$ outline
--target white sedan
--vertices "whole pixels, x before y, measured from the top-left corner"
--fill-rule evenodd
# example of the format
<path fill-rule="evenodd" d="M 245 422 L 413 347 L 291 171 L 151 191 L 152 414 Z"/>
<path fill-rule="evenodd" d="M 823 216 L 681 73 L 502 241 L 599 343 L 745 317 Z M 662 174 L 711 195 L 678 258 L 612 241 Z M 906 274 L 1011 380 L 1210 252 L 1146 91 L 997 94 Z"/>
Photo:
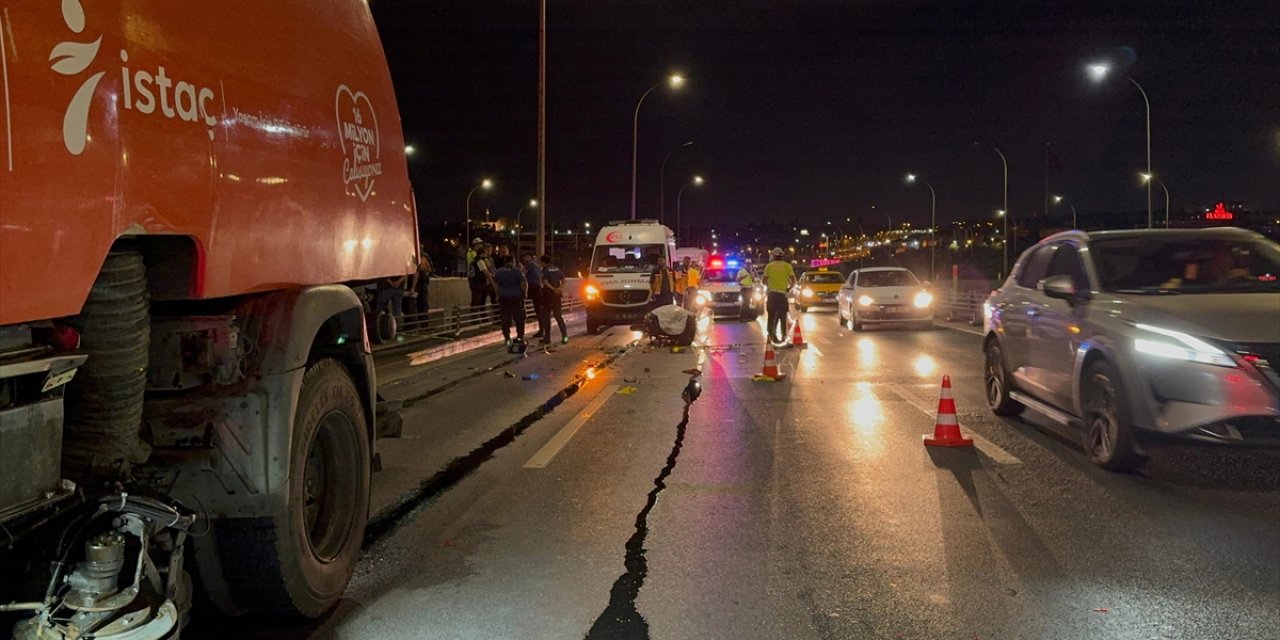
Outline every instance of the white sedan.
<path fill-rule="evenodd" d="M 922 283 L 909 270 L 898 267 L 873 267 L 856 270 L 851 273 L 837 295 L 837 311 L 840 324 L 848 323 L 854 331 L 861 331 L 868 324 L 901 324 L 921 328 L 931 328 L 933 320 L 933 297 Z"/>

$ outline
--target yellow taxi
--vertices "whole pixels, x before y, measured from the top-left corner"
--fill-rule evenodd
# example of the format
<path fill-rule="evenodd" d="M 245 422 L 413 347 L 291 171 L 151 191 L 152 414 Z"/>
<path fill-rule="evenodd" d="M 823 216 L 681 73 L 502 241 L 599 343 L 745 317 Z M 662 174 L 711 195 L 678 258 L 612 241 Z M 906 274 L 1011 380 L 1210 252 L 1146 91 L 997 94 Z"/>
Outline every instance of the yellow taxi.
<path fill-rule="evenodd" d="M 794 289 L 793 294 L 797 308 L 801 313 L 812 307 L 828 306 L 834 308 L 837 304 L 837 295 L 845 281 L 844 277 L 837 271 L 821 268 L 803 273 Z"/>

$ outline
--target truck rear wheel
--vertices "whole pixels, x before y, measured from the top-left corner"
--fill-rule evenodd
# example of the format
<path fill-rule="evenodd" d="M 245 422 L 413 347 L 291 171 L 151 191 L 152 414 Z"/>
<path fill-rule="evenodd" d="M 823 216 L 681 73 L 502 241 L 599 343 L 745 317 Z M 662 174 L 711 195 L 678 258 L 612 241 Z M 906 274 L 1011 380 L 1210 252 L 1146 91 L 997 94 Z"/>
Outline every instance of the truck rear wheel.
<path fill-rule="evenodd" d="M 285 499 L 270 517 L 226 519 L 217 523 L 217 544 L 224 577 L 236 604 L 250 612 L 316 617 L 330 609 L 343 594 L 359 557 L 368 512 L 371 468 L 368 431 L 359 393 L 347 370 L 335 360 L 325 359 L 313 364 L 305 374 L 299 396 L 288 468 L 288 484 Z"/>

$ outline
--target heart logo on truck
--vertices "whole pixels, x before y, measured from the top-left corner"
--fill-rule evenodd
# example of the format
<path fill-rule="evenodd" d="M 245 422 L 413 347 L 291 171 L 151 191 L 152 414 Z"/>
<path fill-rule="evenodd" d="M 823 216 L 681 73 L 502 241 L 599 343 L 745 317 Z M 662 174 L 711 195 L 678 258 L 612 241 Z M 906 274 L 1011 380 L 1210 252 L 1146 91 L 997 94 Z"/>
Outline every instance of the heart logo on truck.
<path fill-rule="evenodd" d="M 375 111 L 367 95 L 361 91 L 354 92 L 345 84 L 338 88 L 335 98 L 335 107 L 340 145 L 344 155 L 342 172 L 346 193 L 358 196 L 362 201 L 366 201 L 373 190 L 375 178 L 382 174 L 380 151 L 380 137 Z"/>

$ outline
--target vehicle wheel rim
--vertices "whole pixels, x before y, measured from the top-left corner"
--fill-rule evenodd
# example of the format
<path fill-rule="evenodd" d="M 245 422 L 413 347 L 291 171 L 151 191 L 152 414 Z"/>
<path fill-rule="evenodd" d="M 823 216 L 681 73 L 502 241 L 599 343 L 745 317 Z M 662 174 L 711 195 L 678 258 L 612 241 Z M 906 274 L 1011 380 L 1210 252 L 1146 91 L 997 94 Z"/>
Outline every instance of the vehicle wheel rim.
<path fill-rule="evenodd" d="M 1101 460 L 1109 460 L 1115 449 L 1115 443 L 1118 427 L 1115 402 L 1115 390 L 1110 380 L 1104 376 L 1094 376 L 1092 383 L 1092 388 L 1088 404 L 1089 443 L 1091 455 Z"/>
<path fill-rule="evenodd" d="M 998 406 L 1001 402 L 1003 398 L 1003 384 L 1002 380 L 1003 374 L 1001 367 L 999 350 L 995 348 L 988 349 L 987 356 L 987 380 L 986 384 L 987 392 L 987 400 L 992 407 Z"/>
<path fill-rule="evenodd" d="M 359 467 L 360 461 L 355 459 L 359 446 L 351 441 L 354 427 L 347 415 L 333 410 L 322 419 L 310 444 L 303 473 L 304 529 L 313 554 L 322 562 L 330 562 L 337 558 L 346 545 L 357 502 L 358 481 L 350 470 Z"/>

